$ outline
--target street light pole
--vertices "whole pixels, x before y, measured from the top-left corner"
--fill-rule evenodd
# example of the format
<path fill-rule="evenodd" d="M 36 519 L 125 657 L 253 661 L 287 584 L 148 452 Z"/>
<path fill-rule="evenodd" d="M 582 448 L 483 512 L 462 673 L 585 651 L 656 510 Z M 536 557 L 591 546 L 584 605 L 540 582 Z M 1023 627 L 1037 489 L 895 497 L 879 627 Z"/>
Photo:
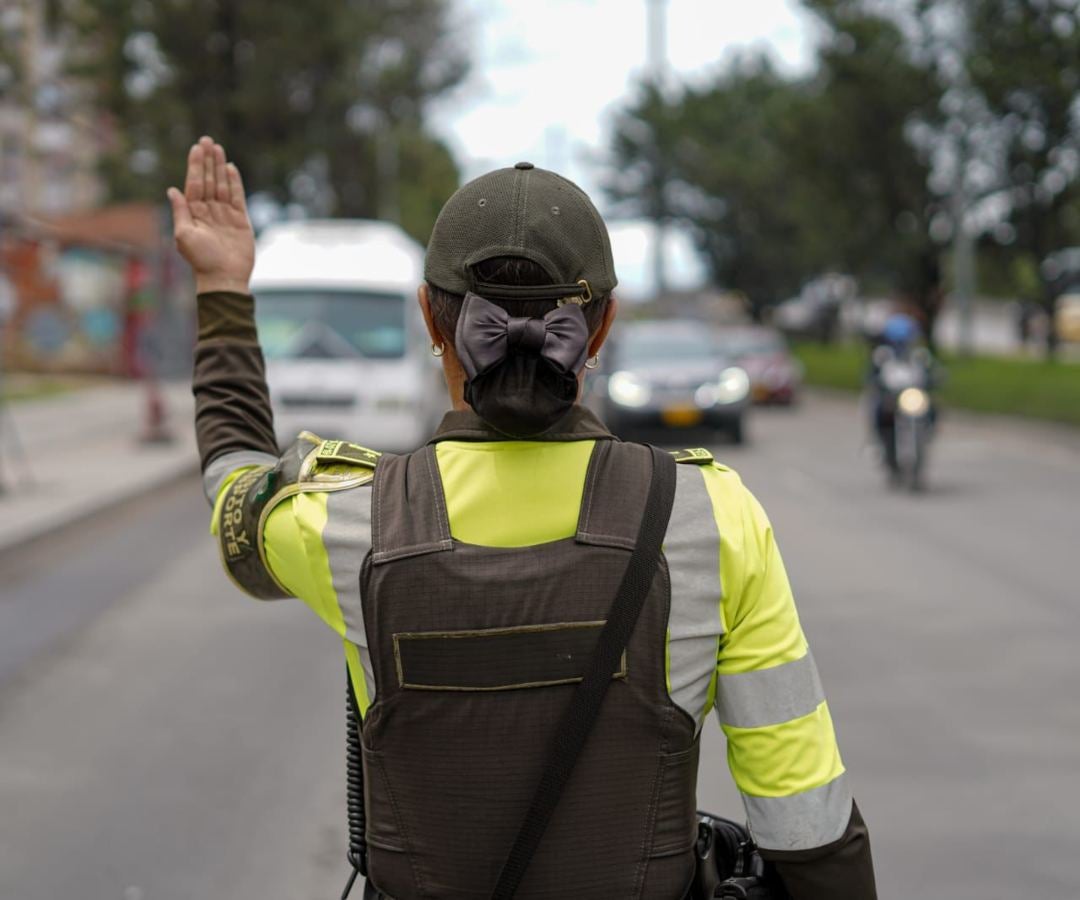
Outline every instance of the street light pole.
<path fill-rule="evenodd" d="M 647 14 L 647 57 L 648 79 L 662 98 L 667 76 L 667 41 L 666 30 L 667 0 L 646 0 Z M 652 264 L 656 299 L 662 299 L 667 289 L 665 249 L 666 230 L 664 218 L 666 212 L 664 198 L 666 176 L 658 147 L 654 163 L 656 178 L 653 202 Z"/>
<path fill-rule="evenodd" d="M 976 281 L 976 263 L 974 238 L 966 222 L 969 200 L 963 172 L 967 160 L 966 153 L 962 158 L 961 173 L 952 199 L 954 226 L 954 232 L 952 252 L 953 260 L 954 295 L 959 314 L 958 349 L 961 356 L 971 356 L 974 344 L 974 297 Z"/>
<path fill-rule="evenodd" d="M 657 86 L 661 86 L 666 77 L 667 59 L 666 11 L 667 0 L 646 0 L 648 18 L 647 23 L 647 61 L 650 78 Z"/>

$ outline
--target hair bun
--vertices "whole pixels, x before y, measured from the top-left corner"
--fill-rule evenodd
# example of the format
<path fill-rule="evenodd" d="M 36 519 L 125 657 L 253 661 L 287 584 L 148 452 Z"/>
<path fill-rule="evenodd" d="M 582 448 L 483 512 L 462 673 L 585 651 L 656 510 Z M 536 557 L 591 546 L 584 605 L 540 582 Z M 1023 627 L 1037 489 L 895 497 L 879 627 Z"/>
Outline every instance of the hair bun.
<path fill-rule="evenodd" d="M 568 413 L 577 399 L 578 381 L 573 373 L 559 371 L 540 357 L 515 354 L 465 384 L 465 399 L 482 419 L 498 431 L 513 437 L 526 438 L 540 434 L 550 429 Z"/>

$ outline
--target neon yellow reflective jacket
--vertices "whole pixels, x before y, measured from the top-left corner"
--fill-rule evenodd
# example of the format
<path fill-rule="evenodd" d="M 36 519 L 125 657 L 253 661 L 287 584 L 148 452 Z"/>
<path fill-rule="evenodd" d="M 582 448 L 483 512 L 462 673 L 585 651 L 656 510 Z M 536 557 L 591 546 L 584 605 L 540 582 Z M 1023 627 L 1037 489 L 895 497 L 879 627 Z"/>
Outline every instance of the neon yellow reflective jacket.
<path fill-rule="evenodd" d="M 702 727 L 710 707 L 715 709 L 727 739 L 729 768 L 743 797 L 752 830 L 763 849 L 802 850 L 823 846 L 841 838 L 852 816 L 852 801 L 823 690 L 805 640 L 781 557 L 765 512 L 734 472 L 701 451 L 689 465 L 679 465 L 675 505 L 663 548 L 672 580 L 665 674 L 670 698 Z M 208 495 L 214 498 L 213 526 L 227 563 L 238 538 L 255 540 L 261 576 L 281 594 L 300 598 L 341 637 L 362 714 L 375 693 L 360 605 L 360 569 L 371 542 L 371 474 L 376 454 L 333 441 L 321 442 L 310 436 L 298 479 L 274 484 L 275 458 L 252 451 L 236 451 L 215 459 L 205 472 Z M 436 452 L 453 539 L 495 547 L 521 547 L 572 537 L 577 529 L 586 471 L 595 440 L 567 434 L 565 440 L 529 441 L 437 439 Z M 239 577 L 240 587 L 259 594 L 245 579 Z M 260 504 L 257 517 L 243 507 Z"/>

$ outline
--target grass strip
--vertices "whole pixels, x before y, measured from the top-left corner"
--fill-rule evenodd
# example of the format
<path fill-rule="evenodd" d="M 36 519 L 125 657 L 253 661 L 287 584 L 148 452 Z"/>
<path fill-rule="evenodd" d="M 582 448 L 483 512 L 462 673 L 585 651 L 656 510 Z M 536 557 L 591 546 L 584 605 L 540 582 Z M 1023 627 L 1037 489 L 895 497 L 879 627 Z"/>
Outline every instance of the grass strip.
<path fill-rule="evenodd" d="M 946 378 L 939 395 L 946 406 L 986 413 L 1018 416 L 1080 425 L 1080 364 L 1072 362 L 1050 362 L 1035 359 L 994 357 L 961 357 L 946 355 L 941 358 Z M 805 367 L 807 384 L 838 389 L 857 391 L 862 389 L 868 360 L 867 347 L 857 344 L 829 346 L 801 343 L 792 348 Z"/>

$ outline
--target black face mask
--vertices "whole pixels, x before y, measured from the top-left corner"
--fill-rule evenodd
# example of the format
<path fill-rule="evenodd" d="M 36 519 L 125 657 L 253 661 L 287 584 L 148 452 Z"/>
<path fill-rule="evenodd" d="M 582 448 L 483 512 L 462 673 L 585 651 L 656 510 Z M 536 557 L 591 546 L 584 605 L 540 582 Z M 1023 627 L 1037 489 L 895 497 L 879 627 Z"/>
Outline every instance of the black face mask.
<path fill-rule="evenodd" d="M 577 398 L 579 374 L 587 356 L 588 328 L 581 310 L 576 304 L 568 304 L 550 311 L 542 318 L 512 318 L 504 309 L 471 292 L 466 295 L 456 331 L 455 346 L 466 374 L 465 399 L 482 419 L 499 431 L 514 437 L 530 437 L 548 430 L 567 414 Z"/>

